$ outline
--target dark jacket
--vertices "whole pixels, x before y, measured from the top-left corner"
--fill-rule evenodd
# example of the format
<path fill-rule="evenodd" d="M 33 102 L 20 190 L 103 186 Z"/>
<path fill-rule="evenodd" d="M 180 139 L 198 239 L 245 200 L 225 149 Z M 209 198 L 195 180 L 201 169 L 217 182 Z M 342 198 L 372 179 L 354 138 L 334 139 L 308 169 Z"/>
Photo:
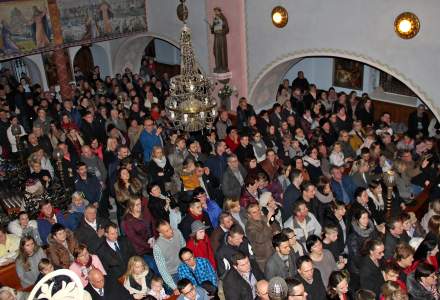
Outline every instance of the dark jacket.
<path fill-rule="evenodd" d="M 334 254 L 336 260 L 337 260 L 339 255 L 343 252 L 346 244 L 346 241 L 344 241 L 344 237 L 343 230 L 338 219 L 337 219 L 332 211 L 327 211 L 324 216 L 324 226 L 329 225 L 336 226 L 338 229 L 338 238 L 335 242 L 334 251 L 335 252 L 331 251 L 333 254 L 337 253 L 336 257 Z M 349 228 L 350 224 L 348 223 L 346 219 L 343 219 L 346 227 L 346 239 L 348 238 Z"/>
<path fill-rule="evenodd" d="M 429 117 L 428 115 L 425 111 L 420 118 L 417 115 L 417 111 L 413 111 L 409 116 L 408 121 L 408 133 L 414 138 L 419 132 L 423 134 L 423 136 L 428 137 Z M 422 126 L 421 130 L 418 129 L 418 123 L 420 122 Z"/>
<path fill-rule="evenodd" d="M 248 144 L 245 148 L 244 146 L 240 144 L 237 148 L 235 152 L 239 161 L 243 163 L 247 158 L 250 158 L 255 157 L 254 150 L 252 144 Z"/>
<path fill-rule="evenodd" d="M 125 237 L 119 236 L 117 242 L 120 249 L 120 254 L 113 250 L 113 249 L 105 240 L 99 247 L 96 252 L 102 263 L 104 268 L 109 276 L 111 276 L 114 278 L 118 278 L 123 275 L 126 271 L 129 258 L 137 254 L 136 253 L 131 243 Z"/>
<path fill-rule="evenodd" d="M 241 188 L 242 188 L 239 182 L 236 178 L 231 169 L 228 167 L 223 175 L 222 182 L 222 191 L 225 198 L 239 198 L 241 194 Z M 243 181 L 246 177 L 247 173 L 245 169 L 240 165 L 239 168 L 241 175 L 243 177 Z"/>
<path fill-rule="evenodd" d="M 105 281 L 103 290 L 104 292 L 104 296 L 100 296 L 95 290 L 92 286 L 90 282 L 84 289 L 90 293 L 92 300 L 130 300 L 134 299 L 127 290 L 114 279 L 107 276 L 105 276 Z"/>
<path fill-rule="evenodd" d="M 348 268 L 351 274 L 359 275 L 361 263 L 361 257 L 360 252 L 361 248 L 366 240 L 374 238 L 378 235 L 373 224 L 371 220 L 367 229 L 361 229 L 354 220 L 352 223 L 352 228 L 351 232 L 348 237 L 347 241 L 348 253 Z"/>
<path fill-rule="evenodd" d="M 385 282 L 380 268 L 375 265 L 369 256 L 365 256 L 361 262 L 360 271 L 360 282 L 361 288 L 373 291 L 376 295 L 380 295 L 382 286 Z"/>
<path fill-rule="evenodd" d="M 357 187 L 350 176 L 346 175 L 345 174 L 342 178 L 342 184 L 351 202 L 354 200 L 354 194 Z M 343 194 L 341 184 L 336 181 L 333 178 L 331 181 L 331 187 L 336 199 L 342 201 L 343 201 Z M 350 203 L 345 203 L 348 204 Z"/>
<path fill-rule="evenodd" d="M 308 295 L 307 299 L 314 300 L 325 300 L 326 298 L 326 289 L 323 283 L 320 271 L 318 269 L 314 268 L 313 276 L 313 280 L 312 284 L 310 284 L 304 280 L 301 276 L 298 276 L 298 279 L 303 283 L 305 290 L 306 291 Z"/>
<path fill-rule="evenodd" d="M 301 196 L 301 192 L 292 182 L 287 188 L 284 195 L 284 204 L 282 208 L 283 221 L 285 221 L 292 215 L 293 211 L 293 205 Z"/>
<path fill-rule="evenodd" d="M 227 160 L 226 155 L 210 155 L 205 163 L 205 167 L 209 168 L 211 173 L 219 182 L 222 180 L 224 172 L 226 171 L 227 165 Z"/>
<path fill-rule="evenodd" d="M 384 242 L 385 251 L 384 252 L 384 259 L 388 259 L 393 257 L 395 251 L 396 245 L 402 240 L 400 239 L 402 238 L 393 236 L 387 228 L 385 235 Z"/>
<path fill-rule="evenodd" d="M 195 220 L 192 215 L 189 213 L 185 215 L 185 216 L 181 221 L 178 227 L 182 234 L 185 240 L 188 240 L 189 236 L 191 233 L 191 225 Z M 204 224 L 209 227 L 206 231 L 209 236 L 212 233 L 213 229 L 209 216 L 205 211 L 203 211 L 202 222 Z"/>
<path fill-rule="evenodd" d="M 75 236 L 79 243 L 87 244 L 88 249 L 91 253 L 96 254 L 98 249 L 105 240 L 104 236 L 98 238 L 97 232 L 86 222 L 84 218 L 80 222 L 79 226 L 75 231 Z M 97 229 L 104 228 L 109 224 L 109 220 L 99 217 L 96 218 Z"/>
<path fill-rule="evenodd" d="M 266 263 L 265 270 L 265 276 L 267 280 L 269 280 L 277 276 L 284 278 L 290 278 L 294 277 L 297 273 L 296 259 L 299 257 L 297 255 L 293 250 L 288 257 L 288 268 L 286 263 L 282 260 L 278 252 L 274 252 L 269 258 Z"/>
<path fill-rule="evenodd" d="M 171 181 L 171 177 L 173 176 L 174 172 L 174 170 L 170 163 L 168 159 L 166 159 L 166 163 L 164 167 L 164 168 L 159 167 L 152 157 L 148 165 L 147 169 L 150 180 L 148 181 L 157 183 L 160 187 L 161 191 L 165 191 L 165 183 Z M 162 176 L 158 176 L 159 172 L 165 174 Z"/>
<path fill-rule="evenodd" d="M 414 272 L 407 277 L 406 284 L 408 292 L 409 295 L 411 300 L 433 300 L 435 299 L 430 291 L 423 287 L 422 284 L 415 280 L 414 276 Z"/>
<path fill-rule="evenodd" d="M 232 256 L 240 251 L 246 254 L 247 257 L 249 257 L 252 269 L 254 274 L 259 274 L 259 276 L 263 277 L 261 269 L 259 267 L 254 255 L 253 249 L 250 244 L 246 237 L 243 238 L 243 241 L 238 247 L 230 245 L 227 241 L 227 234 L 224 240 L 218 249 L 215 253 L 215 257 L 217 262 L 217 270 L 219 277 L 223 277 L 226 273 L 226 272 L 232 268 L 231 260 Z"/>
<path fill-rule="evenodd" d="M 86 180 L 81 179 L 78 175 L 77 179 L 75 181 L 75 187 L 76 191 L 79 191 L 84 193 L 86 199 L 91 203 L 99 202 L 101 198 L 102 194 L 102 187 L 98 179 L 95 175 L 88 173 L 87 176 Z"/>
<path fill-rule="evenodd" d="M 223 280 L 223 286 L 225 297 L 225 299 L 232 300 L 253 300 L 253 296 L 252 289 L 246 280 L 245 281 L 235 268 L 232 267 L 227 273 Z M 251 269 L 252 274 L 254 275 L 257 281 L 258 281 L 264 278 L 259 272 L 255 272 Z"/>
<path fill-rule="evenodd" d="M 40 237 L 44 246 L 48 244 L 48 237 L 49 237 L 52 226 L 52 225 L 47 219 L 46 220 L 42 214 L 40 214 L 37 219 L 37 226 Z M 63 213 L 55 208 L 55 214 L 57 221 L 57 223 L 59 223 L 63 225 L 67 228 L 71 229 L 71 227 L 67 220 L 66 218 L 65 220 Z"/>

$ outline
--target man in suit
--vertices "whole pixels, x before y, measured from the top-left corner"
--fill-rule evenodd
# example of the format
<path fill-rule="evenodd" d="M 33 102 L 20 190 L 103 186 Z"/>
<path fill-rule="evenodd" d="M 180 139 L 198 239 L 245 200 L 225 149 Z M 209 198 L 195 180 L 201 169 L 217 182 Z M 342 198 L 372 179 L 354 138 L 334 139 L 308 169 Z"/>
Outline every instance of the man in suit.
<path fill-rule="evenodd" d="M 331 181 L 331 187 L 336 199 L 341 201 L 346 204 L 350 204 L 354 198 L 354 194 L 356 187 L 355 183 L 350 175 L 343 175 L 341 168 L 336 166 L 332 166 L 331 171 L 332 178 Z"/>
<path fill-rule="evenodd" d="M 230 229 L 234 222 L 233 218 L 231 214 L 226 212 L 222 212 L 219 217 L 219 227 L 213 230 L 210 237 L 211 245 L 214 252 L 218 249 L 221 244 L 223 243 L 225 236 Z"/>
<path fill-rule="evenodd" d="M 120 299 L 129 300 L 135 300 L 128 291 L 115 280 L 109 277 L 105 277 L 101 271 L 97 269 L 92 269 L 89 273 L 88 279 L 89 281 L 88 285 L 85 288 L 86 291 L 90 293 L 92 300 L 122 300 Z"/>
<path fill-rule="evenodd" d="M 97 209 L 94 204 L 90 204 L 86 206 L 84 213 L 84 217 L 81 221 L 78 227 L 75 231 L 75 236 L 80 243 L 86 244 L 90 252 L 97 253 L 97 250 L 105 240 L 104 235 L 104 229 L 106 225 L 108 225 L 109 221 L 100 217 L 97 217 Z"/>
<path fill-rule="evenodd" d="M 243 166 L 239 162 L 237 157 L 235 154 L 231 154 L 227 159 L 228 167 L 223 175 L 222 182 L 222 191 L 226 199 L 227 198 L 240 198 L 242 187 L 244 184 L 244 180 L 246 177 L 247 173 Z"/>
<path fill-rule="evenodd" d="M 301 196 L 301 186 L 303 182 L 304 179 L 301 171 L 297 169 L 292 169 L 290 176 L 291 182 L 291 183 L 287 188 L 284 197 L 284 203 L 282 209 L 282 213 L 283 221 L 285 221 L 291 216 L 292 208 L 293 210 L 293 205 Z"/>
<path fill-rule="evenodd" d="M 250 260 L 246 254 L 240 251 L 233 255 L 231 261 L 232 267 L 225 276 L 223 280 L 223 287 L 226 299 L 231 300 L 250 300 L 255 299 L 256 295 L 256 283 L 260 280 L 265 278 L 262 273 L 253 269 L 251 266 Z"/>
<path fill-rule="evenodd" d="M 135 251 L 131 243 L 124 237 L 118 235 L 118 229 L 117 225 L 113 223 L 109 223 L 105 228 L 105 240 L 100 246 L 97 251 L 97 255 L 99 256 L 102 263 L 108 275 L 116 279 L 123 275 L 126 271 L 129 258 L 136 255 Z"/>

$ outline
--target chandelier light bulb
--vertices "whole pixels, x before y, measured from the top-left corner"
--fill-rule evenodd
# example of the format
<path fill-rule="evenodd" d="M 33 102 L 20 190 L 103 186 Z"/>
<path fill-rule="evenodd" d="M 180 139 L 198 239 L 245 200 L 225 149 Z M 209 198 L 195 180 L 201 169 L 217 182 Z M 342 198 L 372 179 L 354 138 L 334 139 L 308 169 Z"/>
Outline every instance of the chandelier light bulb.
<path fill-rule="evenodd" d="M 184 122 L 187 122 L 188 120 L 188 114 L 184 114 L 183 117 Z"/>
<path fill-rule="evenodd" d="M 175 114 L 172 110 L 170 113 L 170 117 L 173 121 L 175 117 Z"/>
<path fill-rule="evenodd" d="M 200 118 L 204 119 L 205 115 L 206 114 L 202 111 L 201 113 L 200 111 Z"/>

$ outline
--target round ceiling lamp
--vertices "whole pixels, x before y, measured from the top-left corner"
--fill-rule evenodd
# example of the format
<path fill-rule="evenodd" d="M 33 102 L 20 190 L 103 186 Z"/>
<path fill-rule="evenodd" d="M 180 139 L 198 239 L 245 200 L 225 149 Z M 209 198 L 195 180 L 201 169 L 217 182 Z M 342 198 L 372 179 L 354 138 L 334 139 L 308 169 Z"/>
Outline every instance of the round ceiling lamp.
<path fill-rule="evenodd" d="M 272 22 L 276 27 L 281 28 L 285 27 L 288 22 L 288 13 L 286 9 L 284 7 L 280 6 L 277 6 L 273 8 L 271 16 L 272 18 Z"/>
<path fill-rule="evenodd" d="M 404 39 L 410 39 L 417 35 L 420 29 L 420 22 L 418 18 L 414 13 L 409 12 L 405 12 L 397 16 L 394 23 L 395 31 L 398 36 Z"/>

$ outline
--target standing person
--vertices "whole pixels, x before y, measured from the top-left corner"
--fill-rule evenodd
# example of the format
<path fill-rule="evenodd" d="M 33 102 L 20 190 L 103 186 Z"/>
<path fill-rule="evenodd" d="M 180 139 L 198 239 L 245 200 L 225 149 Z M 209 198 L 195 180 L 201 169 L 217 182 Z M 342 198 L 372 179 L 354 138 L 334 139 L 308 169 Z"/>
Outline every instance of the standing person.
<path fill-rule="evenodd" d="M 185 241 L 180 231 L 171 228 L 170 224 L 166 221 L 162 220 L 159 221 L 156 229 L 159 233 L 159 236 L 156 240 L 153 249 L 154 258 L 160 274 L 169 290 L 178 295 L 177 285 L 176 285 L 178 274 L 177 270 L 180 263 L 179 258 L 179 250 L 185 246 Z"/>
<path fill-rule="evenodd" d="M 349 280 L 347 275 L 342 271 L 335 271 L 333 272 L 332 272 L 329 278 L 329 283 L 327 289 L 328 300 L 342 300 L 349 299 L 351 298 L 349 292 Z"/>
<path fill-rule="evenodd" d="M 380 295 L 380 291 L 381 287 L 384 282 L 384 278 L 381 271 L 380 266 L 380 262 L 384 255 L 384 244 L 379 240 L 368 240 L 365 244 L 363 249 L 365 256 L 364 256 L 360 266 L 360 287 L 363 289 L 367 289 L 373 291 L 377 296 Z"/>
<path fill-rule="evenodd" d="M 256 296 L 256 283 L 263 278 L 262 274 L 252 269 L 250 261 L 248 257 L 244 253 L 239 251 L 231 257 L 231 261 L 232 267 L 226 275 L 223 280 L 223 287 L 226 299 L 231 300 L 253 300 Z"/>
<path fill-rule="evenodd" d="M 141 134 L 139 140 L 142 146 L 144 159 L 144 163 L 148 163 L 151 159 L 151 157 L 152 151 L 154 146 L 162 146 L 162 140 L 160 136 L 162 129 L 161 127 L 157 128 L 154 127 L 154 123 L 152 119 L 145 119 L 144 124 L 144 129 Z"/>
<path fill-rule="evenodd" d="M 284 278 L 290 278 L 296 275 L 297 270 L 296 263 L 297 255 L 291 250 L 288 236 L 282 233 L 278 233 L 272 237 L 272 244 L 275 251 L 268 259 L 265 268 L 265 277 L 269 280 L 274 277 L 278 276 Z"/>
<path fill-rule="evenodd" d="M 308 295 L 307 299 L 314 300 L 326 300 L 326 290 L 324 284 L 323 284 L 321 275 L 318 269 L 313 268 L 313 263 L 309 256 L 305 256 L 297 258 L 298 278 L 304 286 L 305 291 Z"/>
<path fill-rule="evenodd" d="M 219 217 L 219 225 L 211 234 L 210 239 L 212 248 L 214 252 L 215 252 L 223 241 L 225 237 L 225 236 L 229 231 L 234 222 L 233 218 L 231 214 L 226 212 L 222 212 Z"/>
<path fill-rule="evenodd" d="M 124 231 L 128 239 L 132 244 L 135 250 L 136 254 L 143 257 L 152 270 L 158 270 L 152 255 L 152 246 L 154 243 L 152 221 L 144 217 L 142 209 L 142 203 L 140 197 L 131 197 L 127 206 L 128 208 L 126 213 L 123 218 L 121 225 L 122 230 Z"/>

